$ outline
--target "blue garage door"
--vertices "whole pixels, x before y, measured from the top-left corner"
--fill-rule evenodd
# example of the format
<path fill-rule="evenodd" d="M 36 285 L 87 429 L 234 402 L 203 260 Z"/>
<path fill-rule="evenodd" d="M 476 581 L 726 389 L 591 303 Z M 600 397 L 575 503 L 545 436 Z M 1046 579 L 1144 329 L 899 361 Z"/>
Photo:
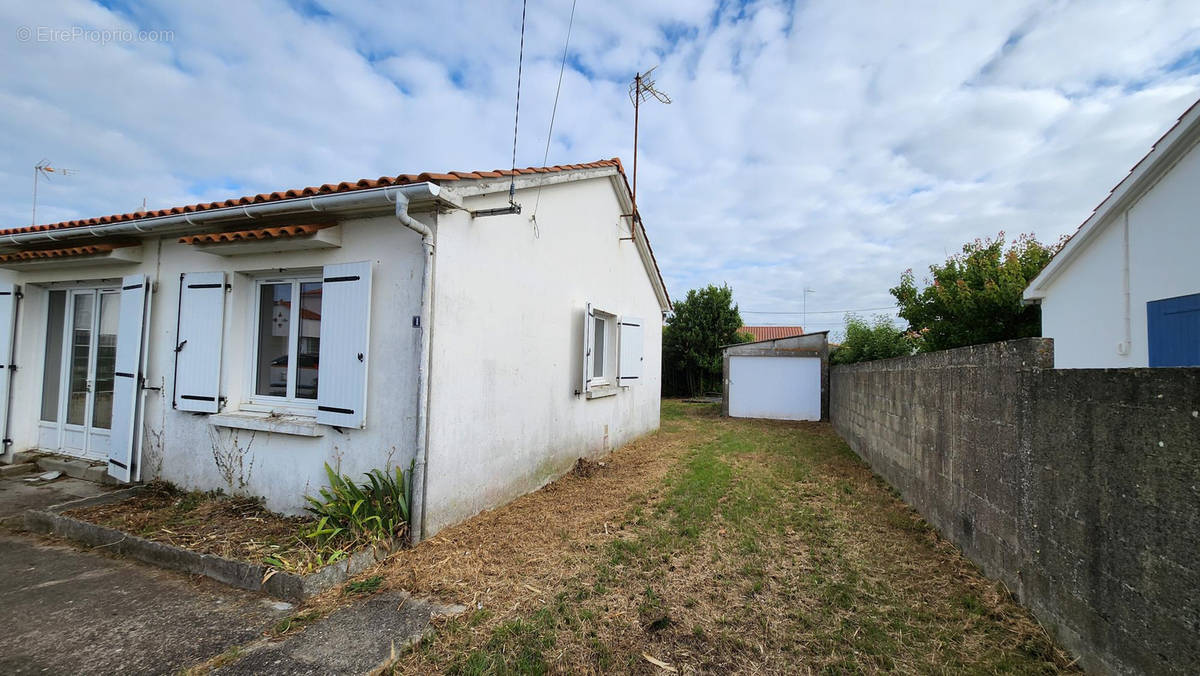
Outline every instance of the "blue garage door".
<path fill-rule="evenodd" d="M 1200 293 L 1148 302 L 1147 307 L 1149 367 L 1162 367 L 1200 366 Z"/>

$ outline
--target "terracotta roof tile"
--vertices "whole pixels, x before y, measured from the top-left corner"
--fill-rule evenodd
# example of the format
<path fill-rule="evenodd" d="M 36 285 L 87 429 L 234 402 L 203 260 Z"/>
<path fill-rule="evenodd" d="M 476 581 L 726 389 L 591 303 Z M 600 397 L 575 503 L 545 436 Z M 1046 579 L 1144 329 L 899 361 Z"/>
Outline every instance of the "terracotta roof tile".
<path fill-rule="evenodd" d="M 484 171 L 408 174 L 332 184 L 232 198 L 222 201 L 197 204 L 60 222 L 51 224 L 41 224 L 0 230 L 0 235 L 16 234 L 104 224 L 187 213 L 309 196 L 428 181 L 437 183 L 469 179 L 496 178 L 513 175 L 512 171 L 505 169 Z M 515 170 L 517 174 L 529 174 L 587 168 L 616 167 L 624 174 L 620 159 L 614 158 L 585 164 L 563 165 L 548 167 L 532 167 Z"/>
<path fill-rule="evenodd" d="M 770 340 L 796 336 L 805 334 L 803 328 L 799 326 L 743 326 L 739 332 L 750 333 L 754 336 L 754 341 Z"/>
<path fill-rule="evenodd" d="M 286 225 L 247 230 L 203 234 L 180 237 L 177 241 L 189 245 L 244 241 L 261 240 L 310 235 L 331 224 L 305 224 L 303 225 Z"/>
<path fill-rule="evenodd" d="M 434 182 L 455 181 L 466 179 L 494 179 L 518 174 L 530 174 L 546 171 L 554 172 L 606 167 L 616 167 L 628 189 L 628 181 L 620 158 L 614 158 L 583 164 L 572 164 L 520 169 L 515 172 L 505 169 L 485 171 L 411 174 L 402 174 L 392 177 L 384 177 L 374 180 L 363 179 L 357 182 L 328 183 L 320 186 L 288 191 L 294 195 L 305 196 L 345 192 L 379 186 L 401 185 L 426 181 Z M 46 224 L 41 224 L 5 229 L 0 229 L 0 235 L 8 235 L 104 224 L 240 206 L 287 199 L 289 195 L 283 191 L 228 199 L 223 201 L 172 207 L 164 209 L 135 212 Z M 85 249 L 89 247 L 73 247 L 62 251 Z M 90 245 L 98 254 L 100 245 Z M 32 252 L 21 252 L 10 256 L 27 254 Z M 654 255 L 651 248 L 650 255 L 653 261 Z M 661 272 L 657 273 L 661 284 Z M 657 271 L 657 261 L 654 265 Z"/>
<path fill-rule="evenodd" d="M 78 256 L 96 255 L 110 252 L 115 249 L 130 244 L 102 243 L 54 249 L 40 249 L 23 251 L 0 255 L 0 263 L 8 263 L 44 259 L 64 258 Z"/>

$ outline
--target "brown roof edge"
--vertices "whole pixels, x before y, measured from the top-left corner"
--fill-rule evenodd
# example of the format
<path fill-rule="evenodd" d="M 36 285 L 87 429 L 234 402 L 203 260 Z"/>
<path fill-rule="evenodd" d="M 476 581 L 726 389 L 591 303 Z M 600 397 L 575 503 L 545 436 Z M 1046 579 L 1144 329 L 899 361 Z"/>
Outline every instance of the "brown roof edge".
<path fill-rule="evenodd" d="M 518 169 L 514 171 L 506 169 L 489 172 L 426 172 L 419 174 L 400 174 L 396 176 L 383 176 L 376 179 L 365 179 L 286 190 L 228 199 L 223 201 L 171 207 L 157 210 L 134 212 L 52 223 L 0 229 L 0 235 L 20 234 L 108 224 L 268 202 L 391 186 L 425 182 L 440 183 L 483 178 L 491 174 L 506 176 L 537 173 L 541 171 L 562 171 L 609 166 L 615 166 L 623 172 L 619 160 L 609 159 L 581 165 L 559 165 L 548 167 Z"/>
<path fill-rule="evenodd" d="M 642 226 L 643 237 L 660 285 L 667 302 L 667 308 L 671 310 L 672 304 L 670 299 L 669 292 L 659 266 L 644 225 L 641 220 L 640 213 L 635 216 L 637 221 Z M 624 183 L 625 188 L 632 202 L 632 191 L 627 174 L 619 157 L 614 156 L 608 160 L 603 160 L 593 164 L 601 166 L 615 166 Z M 582 168 L 592 168 L 590 167 L 579 167 Z"/>

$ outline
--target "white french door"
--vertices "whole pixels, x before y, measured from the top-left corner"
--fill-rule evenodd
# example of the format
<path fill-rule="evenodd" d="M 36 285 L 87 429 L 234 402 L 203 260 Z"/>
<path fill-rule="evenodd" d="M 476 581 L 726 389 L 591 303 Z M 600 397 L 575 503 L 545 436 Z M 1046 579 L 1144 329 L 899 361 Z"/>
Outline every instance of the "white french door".
<path fill-rule="evenodd" d="M 113 392 L 120 297 L 120 289 L 75 289 L 67 292 L 63 331 L 61 377 L 59 389 L 61 396 L 58 403 L 59 439 L 58 450 L 64 453 L 97 460 L 108 458 L 113 408 Z"/>

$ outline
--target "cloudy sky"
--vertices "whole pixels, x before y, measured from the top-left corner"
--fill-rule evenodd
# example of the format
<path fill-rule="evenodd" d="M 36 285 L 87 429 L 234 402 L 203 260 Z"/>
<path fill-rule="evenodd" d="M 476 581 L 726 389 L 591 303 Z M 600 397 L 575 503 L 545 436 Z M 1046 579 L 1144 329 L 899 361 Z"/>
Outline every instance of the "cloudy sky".
<path fill-rule="evenodd" d="M 708 283 L 729 282 L 743 311 L 798 311 L 807 285 L 810 329 L 835 328 L 842 309 L 890 306 L 887 290 L 907 267 L 922 271 L 974 237 L 1031 231 L 1046 242 L 1072 231 L 1200 93 L 1200 8 L 1195 1 L 1011 2 L 704 2 L 700 0 L 585 0 L 577 5 L 548 162 L 552 164 L 631 156 L 633 115 L 626 91 L 634 72 L 657 64 L 657 83 L 675 102 L 646 107 L 642 117 L 639 202 L 672 296 Z M 80 173 L 40 185 L 39 223 L 166 206 L 336 181 L 409 172 L 506 168 L 510 163 L 521 5 L 518 0 L 463 2 L 164 2 L 153 5 L 75 0 L 47 3 L 2 0 L 0 9 L 0 192 L 0 226 L 26 225 L 30 219 L 32 168 L 43 157 Z M 528 0 L 518 166 L 541 165 L 572 0 Z M 168 31 L 104 44 L 75 28 Z M 745 313 L 749 323 L 794 323 L 800 315 Z"/>

